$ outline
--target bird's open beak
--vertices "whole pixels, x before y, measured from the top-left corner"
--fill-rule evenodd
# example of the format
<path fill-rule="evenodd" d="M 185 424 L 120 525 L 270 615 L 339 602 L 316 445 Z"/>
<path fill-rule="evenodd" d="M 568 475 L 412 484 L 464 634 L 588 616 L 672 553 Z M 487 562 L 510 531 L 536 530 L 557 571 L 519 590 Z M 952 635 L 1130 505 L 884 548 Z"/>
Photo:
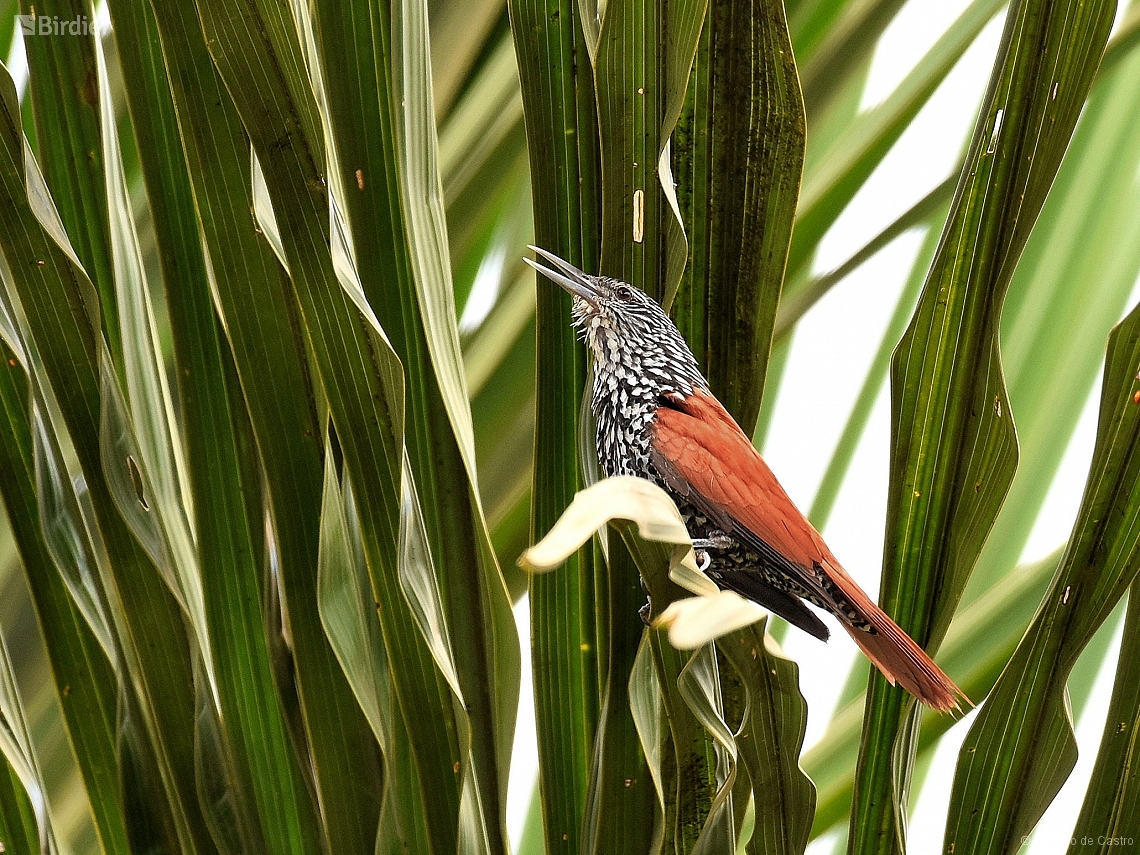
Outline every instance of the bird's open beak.
<path fill-rule="evenodd" d="M 597 304 L 597 293 L 587 274 L 554 254 L 536 246 L 532 245 L 528 247 L 542 258 L 554 265 L 554 269 L 527 258 L 522 259 L 527 263 L 545 276 L 571 293 L 583 299 L 596 308 Z"/>

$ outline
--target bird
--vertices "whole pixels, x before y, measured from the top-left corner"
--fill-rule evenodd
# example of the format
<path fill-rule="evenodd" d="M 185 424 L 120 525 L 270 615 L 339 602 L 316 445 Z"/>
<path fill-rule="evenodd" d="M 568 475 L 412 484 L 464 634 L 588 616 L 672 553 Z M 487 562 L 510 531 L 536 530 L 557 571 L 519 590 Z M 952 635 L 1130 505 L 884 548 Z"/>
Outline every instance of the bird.
<path fill-rule="evenodd" d="M 550 251 L 531 245 L 539 260 L 523 259 L 573 296 L 572 316 L 591 357 L 593 378 L 589 402 L 595 418 L 597 459 L 606 476 L 630 475 L 648 479 L 664 489 L 677 505 L 690 534 L 701 568 L 718 586 L 748 598 L 820 640 L 827 641 L 830 630 L 805 602 L 832 614 L 891 685 L 900 684 L 921 702 L 943 713 L 958 710 L 965 695 L 919 645 L 865 593 L 841 565 L 818 532 L 795 505 L 744 431 L 714 396 L 682 334 L 657 302 L 637 287 L 617 279 L 587 274 Z"/>

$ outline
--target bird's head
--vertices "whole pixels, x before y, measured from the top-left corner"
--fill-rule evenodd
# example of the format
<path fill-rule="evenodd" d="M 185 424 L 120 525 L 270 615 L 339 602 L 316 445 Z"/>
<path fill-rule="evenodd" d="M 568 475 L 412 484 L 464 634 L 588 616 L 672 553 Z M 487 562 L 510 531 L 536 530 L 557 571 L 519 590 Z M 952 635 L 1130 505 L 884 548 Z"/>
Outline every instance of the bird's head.
<path fill-rule="evenodd" d="M 676 376 L 686 390 L 694 384 L 704 385 L 696 360 L 676 326 L 656 301 L 634 286 L 611 277 L 589 275 L 554 254 L 532 245 L 531 250 L 552 266 L 527 259 L 523 259 L 538 271 L 573 295 L 573 311 L 575 322 L 594 358 L 596 371 L 600 375 L 614 369 L 637 368 L 651 375 L 663 373 Z"/>

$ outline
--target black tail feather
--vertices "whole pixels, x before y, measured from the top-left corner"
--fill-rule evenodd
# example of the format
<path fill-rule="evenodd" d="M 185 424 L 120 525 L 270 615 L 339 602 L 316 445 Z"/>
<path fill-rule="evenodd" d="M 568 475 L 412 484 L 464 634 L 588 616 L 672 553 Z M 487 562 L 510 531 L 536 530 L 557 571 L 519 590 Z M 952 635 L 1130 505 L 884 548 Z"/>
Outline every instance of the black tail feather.
<path fill-rule="evenodd" d="M 722 588 L 732 590 L 748 599 L 753 601 L 802 630 L 823 641 L 827 641 L 830 634 L 827 627 L 818 616 L 813 613 L 804 602 L 794 595 L 780 590 L 768 584 L 757 574 L 737 571 L 723 572 L 707 571 L 709 576 Z"/>

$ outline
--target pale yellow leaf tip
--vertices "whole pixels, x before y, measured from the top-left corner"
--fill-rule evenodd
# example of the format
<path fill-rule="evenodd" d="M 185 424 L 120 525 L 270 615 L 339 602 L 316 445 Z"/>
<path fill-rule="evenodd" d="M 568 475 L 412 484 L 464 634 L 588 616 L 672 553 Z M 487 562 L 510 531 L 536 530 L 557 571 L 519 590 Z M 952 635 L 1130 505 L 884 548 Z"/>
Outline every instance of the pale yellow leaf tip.
<path fill-rule="evenodd" d="M 766 616 L 767 612 L 759 606 L 732 591 L 720 590 L 713 594 L 683 599 L 671 603 L 654 623 L 656 627 L 668 628 L 669 641 L 676 649 L 694 649 L 720 637 L 757 621 Z"/>
<path fill-rule="evenodd" d="M 632 476 L 618 476 L 604 479 L 575 495 L 570 505 L 551 529 L 539 542 L 524 552 L 517 563 L 531 572 L 543 572 L 559 566 L 610 519 L 628 520 L 636 524 L 640 535 L 647 540 L 679 544 L 690 544 L 688 532 L 674 503 L 665 491 L 650 481 Z M 691 551 L 686 560 L 695 572 Z"/>

